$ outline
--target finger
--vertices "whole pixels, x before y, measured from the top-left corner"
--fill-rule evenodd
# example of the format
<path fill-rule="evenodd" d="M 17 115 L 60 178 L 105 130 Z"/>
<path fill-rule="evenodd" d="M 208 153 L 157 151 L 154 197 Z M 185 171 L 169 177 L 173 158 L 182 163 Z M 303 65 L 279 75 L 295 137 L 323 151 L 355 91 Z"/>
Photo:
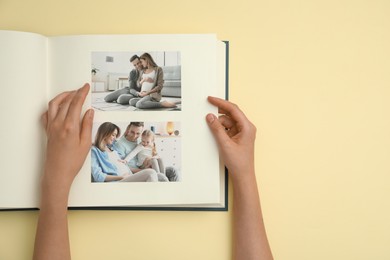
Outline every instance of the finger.
<path fill-rule="evenodd" d="M 221 117 L 220 115 L 218 119 L 219 121 L 225 128 L 229 129 L 235 126 L 236 122 L 229 117 L 225 115 L 222 115 Z"/>
<path fill-rule="evenodd" d="M 220 108 L 218 108 L 218 113 L 221 114 L 227 115 L 228 113 L 228 112 Z"/>
<path fill-rule="evenodd" d="M 237 128 L 238 127 L 233 127 L 229 129 L 226 129 L 226 132 L 229 137 L 232 137 L 238 134 L 239 132 Z"/>
<path fill-rule="evenodd" d="M 236 104 L 230 102 L 223 99 L 208 96 L 208 101 L 219 108 L 219 113 L 224 112 L 224 114 L 231 116 L 235 121 L 239 123 L 243 122 L 247 119 L 243 112 L 240 110 Z"/>
<path fill-rule="evenodd" d="M 76 93 L 77 92 L 73 91 L 62 101 L 58 107 L 58 111 L 56 117 L 56 119 L 65 120 L 66 116 L 67 116 L 70 105 Z"/>
<path fill-rule="evenodd" d="M 81 88 L 76 91 L 69 105 L 69 108 L 67 112 L 67 120 L 71 121 L 71 122 L 75 121 L 79 122 L 82 106 L 89 92 L 90 87 L 88 83 L 86 83 Z"/>
<path fill-rule="evenodd" d="M 236 123 L 229 118 L 230 117 L 224 116 L 220 116 L 218 119 L 221 124 L 225 129 L 226 132 L 229 137 L 231 137 L 235 135 L 239 132 Z"/>
<path fill-rule="evenodd" d="M 219 121 L 216 116 L 212 114 L 208 114 L 206 117 L 206 120 L 208 124 L 210 129 L 212 132 L 217 143 L 219 147 L 223 147 L 221 146 L 230 140 L 230 139 L 225 130 L 225 128 Z"/>
<path fill-rule="evenodd" d="M 64 92 L 58 95 L 49 102 L 48 107 L 48 122 L 52 120 L 56 117 L 61 104 L 63 103 L 63 101 L 73 92 Z"/>
<path fill-rule="evenodd" d="M 82 120 L 81 126 L 80 137 L 82 143 L 90 145 L 92 141 L 92 127 L 94 115 L 94 111 L 93 109 L 89 109 L 85 114 Z"/>
<path fill-rule="evenodd" d="M 46 111 L 46 112 L 42 114 L 41 119 L 41 123 L 43 127 L 45 130 L 46 131 L 47 131 L 48 117 L 48 111 Z"/>
<path fill-rule="evenodd" d="M 239 108 L 236 104 L 230 102 L 219 98 L 213 97 L 208 97 L 209 102 L 219 107 L 219 111 L 224 111 L 224 114 L 229 116 L 233 120 L 235 121 L 235 125 L 236 129 L 229 134 L 229 136 L 233 136 L 242 132 L 246 133 L 250 132 L 252 128 L 254 128 L 252 124 L 245 115 Z"/>

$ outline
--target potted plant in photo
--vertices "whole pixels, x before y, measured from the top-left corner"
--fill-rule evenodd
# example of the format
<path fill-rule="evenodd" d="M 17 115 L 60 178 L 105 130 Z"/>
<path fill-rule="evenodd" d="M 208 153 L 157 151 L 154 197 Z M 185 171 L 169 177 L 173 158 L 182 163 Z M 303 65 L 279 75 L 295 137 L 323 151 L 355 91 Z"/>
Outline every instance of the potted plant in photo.
<path fill-rule="evenodd" d="M 91 74 L 94 75 L 96 75 L 97 71 L 98 71 L 100 70 L 94 67 L 91 69 Z"/>
<path fill-rule="evenodd" d="M 93 66 L 91 70 L 92 82 L 95 82 L 96 80 L 96 75 L 99 70 L 99 69 Z"/>

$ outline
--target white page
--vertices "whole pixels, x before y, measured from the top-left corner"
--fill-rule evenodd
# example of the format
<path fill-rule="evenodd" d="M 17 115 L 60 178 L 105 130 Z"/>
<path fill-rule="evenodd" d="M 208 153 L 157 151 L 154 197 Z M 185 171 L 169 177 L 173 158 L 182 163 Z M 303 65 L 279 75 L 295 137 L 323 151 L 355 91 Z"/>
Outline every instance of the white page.
<path fill-rule="evenodd" d="M 215 35 L 136 35 L 132 36 L 118 35 L 109 36 L 82 36 L 54 37 L 49 39 L 49 75 L 50 97 L 54 96 L 60 92 L 76 88 L 91 80 L 91 52 L 106 51 L 180 51 L 181 55 L 182 75 L 182 111 L 168 112 L 95 112 L 95 121 L 173 121 L 181 123 L 182 141 L 182 181 L 175 183 L 91 183 L 90 157 L 88 156 L 83 168 L 73 184 L 69 200 L 70 206 L 90 206 L 161 205 L 207 203 L 220 203 L 220 194 L 219 155 L 213 138 L 205 121 L 205 115 L 210 112 L 217 113 L 217 109 L 209 104 L 206 99 L 208 95 L 218 95 L 217 87 L 217 41 Z M 86 108 L 91 105 L 87 101 Z"/>
<path fill-rule="evenodd" d="M 47 100 L 46 84 L 47 44 L 47 38 L 37 34 L 7 31 L 0 31 L 0 69 L 1 73 L 0 82 L 0 87 L 2 91 L 2 100 L 0 104 L 0 117 L 2 124 L 0 131 L 0 143 L 2 144 L 1 161 L 2 168 L 0 186 L 0 207 L 11 207 L 18 208 L 38 206 L 39 182 L 42 167 L 44 148 L 44 133 L 39 123 L 40 116 L 44 111 Z"/>

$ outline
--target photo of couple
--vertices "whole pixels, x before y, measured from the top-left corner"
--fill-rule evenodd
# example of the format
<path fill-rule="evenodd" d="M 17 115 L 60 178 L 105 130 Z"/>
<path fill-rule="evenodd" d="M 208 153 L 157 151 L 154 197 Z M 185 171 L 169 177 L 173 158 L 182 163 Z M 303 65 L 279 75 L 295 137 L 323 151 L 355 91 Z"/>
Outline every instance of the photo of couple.
<path fill-rule="evenodd" d="M 131 122 L 127 124 L 122 122 L 120 123 L 105 122 L 101 123 L 95 123 L 93 127 L 93 144 L 91 150 L 91 178 L 92 182 L 175 182 L 180 181 L 180 176 L 179 172 L 181 163 L 180 123 L 176 122 Z"/>
<path fill-rule="evenodd" d="M 181 59 L 180 52 L 93 52 L 91 56 L 92 66 L 91 72 L 92 78 L 92 106 L 95 110 L 104 111 L 112 111 L 116 110 L 125 111 L 181 111 Z"/>

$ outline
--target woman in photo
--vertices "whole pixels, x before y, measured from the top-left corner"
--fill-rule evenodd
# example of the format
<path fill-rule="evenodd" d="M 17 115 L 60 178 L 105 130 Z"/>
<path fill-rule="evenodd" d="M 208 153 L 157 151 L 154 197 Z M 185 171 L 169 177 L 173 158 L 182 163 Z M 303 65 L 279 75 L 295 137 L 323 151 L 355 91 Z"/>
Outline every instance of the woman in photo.
<path fill-rule="evenodd" d="M 107 182 L 114 181 L 137 182 L 154 182 L 158 181 L 157 173 L 152 169 L 145 169 L 133 174 L 130 169 L 121 159 L 117 152 L 111 147 L 117 137 L 120 133 L 120 128 L 116 125 L 110 122 L 106 122 L 99 126 L 95 139 L 95 141 L 91 149 L 92 178 L 93 182 Z"/>
<path fill-rule="evenodd" d="M 164 77 L 162 68 L 157 65 L 149 53 L 145 53 L 140 56 L 140 60 L 144 69 L 143 69 L 138 80 L 138 86 L 141 86 L 141 91 L 139 94 L 139 98 L 130 99 L 129 104 L 138 108 L 142 109 L 165 108 L 172 108 L 176 107 L 176 104 L 171 102 L 165 101 L 161 101 L 162 96 L 161 91 L 163 87 L 164 81 Z"/>

